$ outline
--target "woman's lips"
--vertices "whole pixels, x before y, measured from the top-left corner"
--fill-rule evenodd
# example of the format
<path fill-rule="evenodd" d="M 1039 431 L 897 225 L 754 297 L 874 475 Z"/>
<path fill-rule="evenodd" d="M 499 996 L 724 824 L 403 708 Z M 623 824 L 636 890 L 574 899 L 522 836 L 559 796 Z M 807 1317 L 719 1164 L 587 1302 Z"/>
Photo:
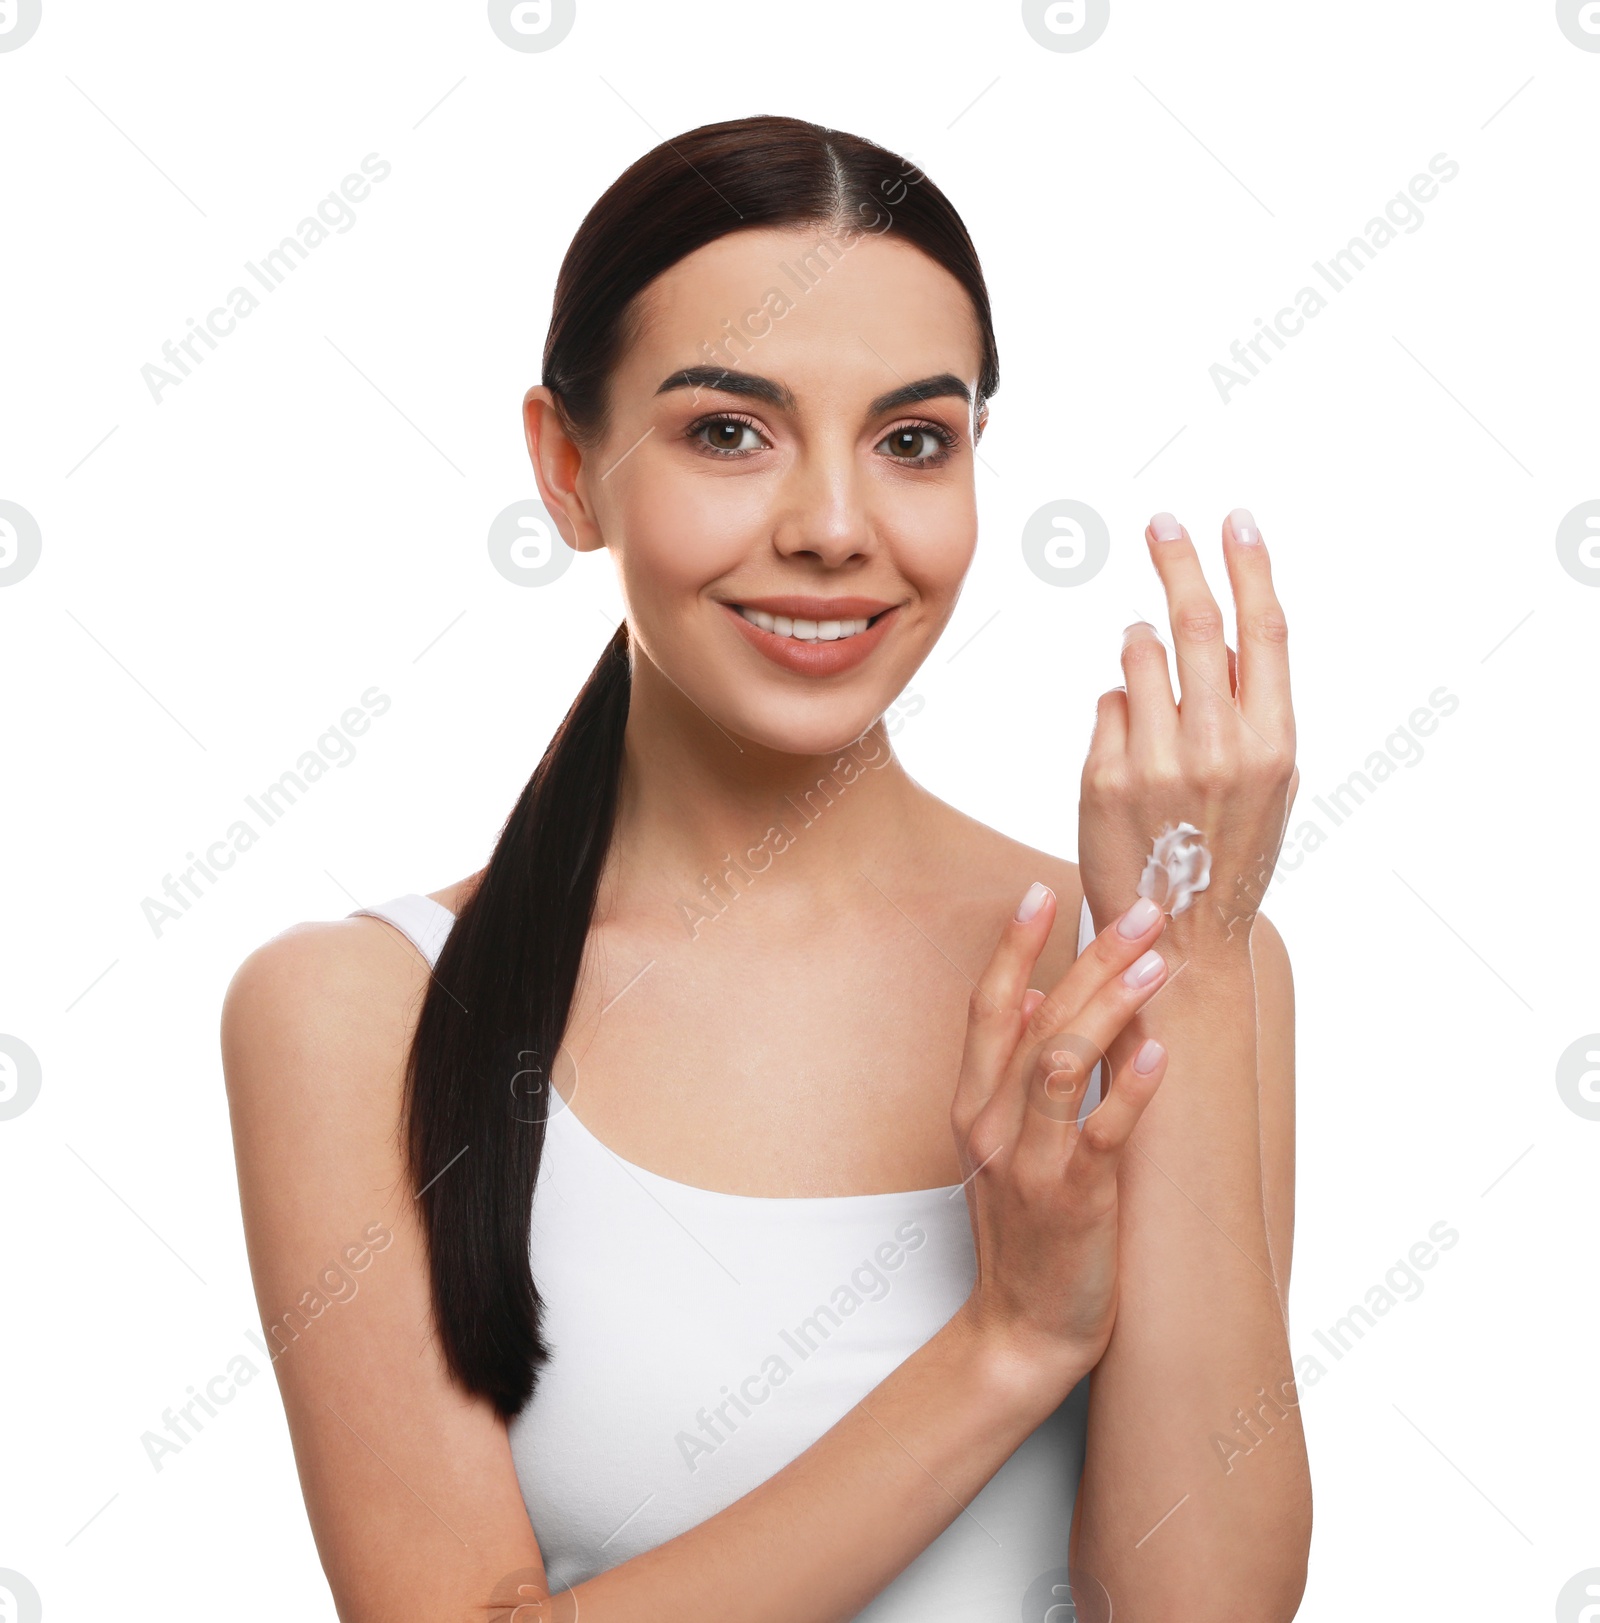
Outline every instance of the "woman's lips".
<path fill-rule="evenodd" d="M 748 619 L 733 605 L 721 604 L 744 639 L 775 664 L 795 673 L 808 676 L 828 676 L 849 670 L 861 664 L 882 641 L 899 609 L 899 604 L 883 612 L 863 631 L 849 638 L 826 641 L 805 641 L 763 630 Z"/>

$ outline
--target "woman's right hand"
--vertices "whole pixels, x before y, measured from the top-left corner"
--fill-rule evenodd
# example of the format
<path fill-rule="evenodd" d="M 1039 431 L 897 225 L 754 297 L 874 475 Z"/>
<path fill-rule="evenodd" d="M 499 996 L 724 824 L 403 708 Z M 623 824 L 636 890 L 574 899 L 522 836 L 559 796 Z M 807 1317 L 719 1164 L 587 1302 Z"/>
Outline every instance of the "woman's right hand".
<path fill-rule="evenodd" d="M 1078 1118 L 1089 1080 L 1113 1040 L 1167 979 L 1167 966 L 1154 948 L 1168 917 L 1143 897 L 1090 942 L 1050 992 L 1029 991 L 1028 982 L 1056 918 L 1056 895 L 1039 885 L 1028 896 L 1042 901 L 1030 919 L 1011 918 L 971 999 L 964 1055 L 951 1115 L 976 1245 L 977 1281 L 962 1310 L 981 1337 L 1035 1376 L 1066 1391 L 1100 1359 L 1109 1341 L 1117 1307 L 1117 1173 L 1124 1147 L 1166 1071 L 1167 1051 L 1151 1038 L 1129 1059 L 1079 1130 Z M 1155 969 L 1144 985 L 1128 985 L 1124 972 Z"/>

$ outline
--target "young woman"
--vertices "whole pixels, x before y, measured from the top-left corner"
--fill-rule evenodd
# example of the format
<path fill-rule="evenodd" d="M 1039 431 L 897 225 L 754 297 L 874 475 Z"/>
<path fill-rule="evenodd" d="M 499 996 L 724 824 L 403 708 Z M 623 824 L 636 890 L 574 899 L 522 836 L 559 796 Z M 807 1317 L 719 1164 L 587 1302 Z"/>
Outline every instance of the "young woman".
<path fill-rule="evenodd" d="M 568 547 L 613 555 L 627 610 L 478 873 L 441 889 L 282 934 L 249 956 L 228 990 L 222 1036 L 251 1264 L 318 1548 L 343 1619 L 365 1623 L 497 1618 L 779 1623 L 967 1618 L 1289 1619 L 1304 1587 L 1311 1499 L 1286 1329 L 1292 1211 L 1292 988 L 1281 939 L 1258 911 L 1297 782 L 1284 629 L 1261 536 L 1241 510 L 1222 529 L 1240 636 L 1235 654 L 1187 533 L 1165 513 L 1145 533 L 1168 603 L 1180 698 L 1154 626 L 1129 628 L 1121 685 L 1101 694 L 1080 800 L 1079 864 L 1018 844 L 922 790 L 891 752 L 887 716 L 948 622 L 976 547 L 975 451 L 999 376 L 985 284 L 963 223 L 929 178 L 871 142 L 799 120 L 766 116 L 698 128 L 640 158 L 584 219 L 560 271 L 540 384 L 524 400 L 538 491 Z M 1056 733 L 1056 701 L 1030 698 L 1041 747 Z"/>

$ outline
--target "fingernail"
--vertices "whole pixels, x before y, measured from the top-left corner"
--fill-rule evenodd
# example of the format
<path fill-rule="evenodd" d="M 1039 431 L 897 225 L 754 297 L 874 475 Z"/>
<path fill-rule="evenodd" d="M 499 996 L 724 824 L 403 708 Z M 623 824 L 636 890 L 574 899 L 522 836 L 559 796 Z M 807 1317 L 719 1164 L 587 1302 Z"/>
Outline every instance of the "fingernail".
<path fill-rule="evenodd" d="M 1165 1053 L 1163 1045 L 1153 1038 L 1148 1038 L 1134 1057 L 1133 1069 L 1141 1074 L 1148 1074 L 1154 1070 Z"/>
<path fill-rule="evenodd" d="M 1046 897 L 1054 894 L 1049 887 L 1039 882 L 1034 882 L 1024 896 L 1018 907 L 1015 917 L 1018 922 L 1026 922 L 1035 916 L 1043 905 Z"/>
<path fill-rule="evenodd" d="M 1126 939 L 1135 939 L 1147 932 L 1161 914 L 1161 909 L 1149 898 L 1139 897 L 1118 922 L 1118 933 Z"/>
<path fill-rule="evenodd" d="M 1153 633 L 1156 629 L 1150 622 L 1138 621 L 1127 627 L 1124 632 L 1122 645 L 1124 649 L 1140 634 L 1141 628 L 1147 628 Z"/>
<path fill-rule="evenodd" d="M 1163 511 L 1154 515 L 1149 522 L 1151 531 L 1157 541 L 1170 541 L 1181 539 L 1182 531 L 1180 524 L 1172 513 Z"/>
<path fill-rule="evenodd" d="M 1137 989 L 1148 985 L 1165 971 L 1165 963 L 1159 953 L 1152 949 L 1144 954 L 1123 973 L 1122 980 L 1127 986 Z"/>
<path fill-rule="evenodd" d="M 1243 545 L 1254 545 L 1259 543 L 1261 538 L 1251 512 L 1243 508 L 1237 508 L 1229 515 L 1236 540 Z"/>

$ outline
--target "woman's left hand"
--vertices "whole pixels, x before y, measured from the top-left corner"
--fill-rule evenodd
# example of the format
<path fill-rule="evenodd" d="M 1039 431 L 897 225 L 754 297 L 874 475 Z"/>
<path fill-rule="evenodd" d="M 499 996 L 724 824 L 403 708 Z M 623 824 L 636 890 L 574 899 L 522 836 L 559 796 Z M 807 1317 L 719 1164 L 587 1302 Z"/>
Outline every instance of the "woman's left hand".
<path fill-rule="evenodd" d="M 1198 953 L 1243 948 L 1274 868 L 1298 782 L 1285 620 L 1273 588 L 1267 550 L 1249 513 L 1238 508 L 1223 525 L 1224 552 L 1236 608 L 1238 654 L 1225 642 L 1225 623 L 1188 533 L 1170 514 L 1156 514 L 1145 535 L 1165 591 L 1182 698 L 1175 700 L 1165 647 L 1151 624 L 1140 621 L 1126 631 L 1122 659 L 1126 685 L 1102 694 L 1081 784 L 1079 850 L 1081 876 L 1097 932 L 1125 907 L 1159 835 L 1185 821 L 1195 827 L 1210 857 L 1209 884 L 1172 923 L 1165 938 L 1186 960 Z M 1165 885 L 1158 882 L 1152 899 L 1171 912 Z"/>

